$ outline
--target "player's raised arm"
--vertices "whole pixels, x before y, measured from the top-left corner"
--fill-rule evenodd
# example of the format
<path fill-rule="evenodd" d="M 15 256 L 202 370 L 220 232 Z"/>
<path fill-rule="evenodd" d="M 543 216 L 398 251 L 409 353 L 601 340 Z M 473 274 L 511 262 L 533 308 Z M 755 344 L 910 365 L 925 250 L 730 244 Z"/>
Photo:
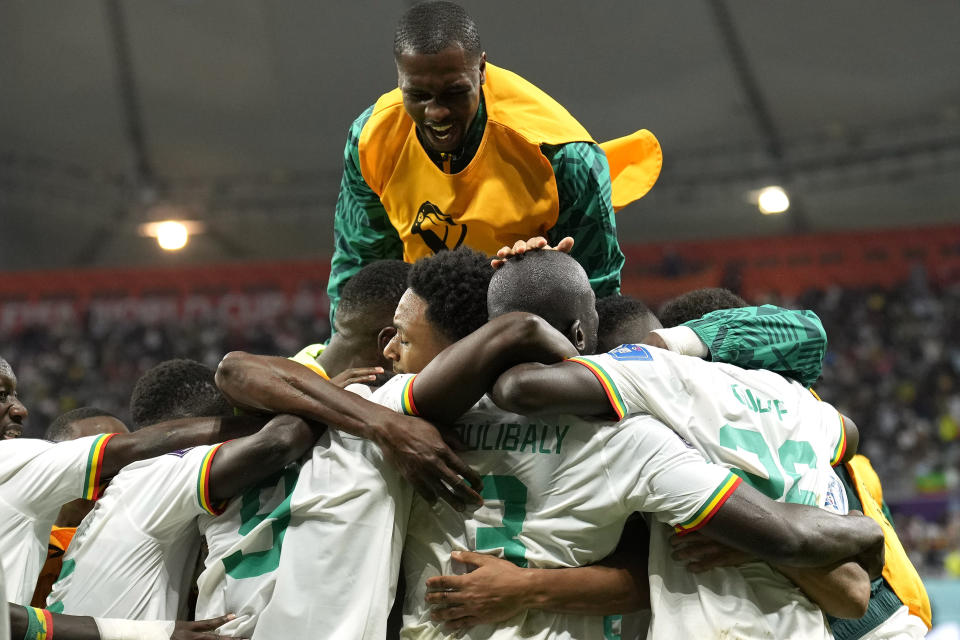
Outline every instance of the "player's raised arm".
<path fill-rule="evenodd" d="M 255 368 L 248 370 L 243 365 L 247 360 L 231 353 L 227 354 L 217 371 L 217 383 L 228 398 L 244 398 L 244 389 L 258 388 L 259 400 L 253 406 L 261 409 L 291 413 L 376 442 L 394 462 L 419 493 L 431 502 L 440 497 L 455 505 L 480 502 L 479 494 L 459 480 L 462 475 L 475 489 L 481 486 L 480 477 L 458 459 L 434 427 L 422 419 L 402 415 L 338 387 L 301 365 L 286 358 L 274 357 L 260 357 Z"/>
<path fill-rule="evenodd" d="M 595 375 L 586 367 L 570 362 L 564 362 L 552 365 L 532 364 L 517 365 L 503 373 L 492 385 L 492 397 L 495 403 L 504 410 L 524 415 L 567 413 L 576 415 L 605 417 L 620 419 L 624 414 L 617 414 L 606 391 Z"/>
<path fill-rule="evenodd" d="M 412 394 L 420 416 L 442 423 L 451 422 L 464 413 L 488 391 L 501 373 L 518 363 L 533 362 L 555 363 L 578 354 L 570 339 L 553 328 L 543 318 L 529 313 L 515 312 L 494 318 L 482 327 L 444 350 L 417 375 L 412 384 Z"/>
<path fill-rule="evenodd" d="M 104 446 L 100 471 L 100 478 L 107 478 L 114 475 L 125 466 L 135 461 L 150 458 L 181 449 L 202 445 L 212 444 L 251 434 L 259 430 L 266 422 L 265 418 L 241 416 L 236 417 L 186 418 L 161 423 L 142 428 L 132 433 L 111 435 Z"/>
<path fill-rule="evenodd" d="M 210 498 L 214 501 L 228 500 L 247 488 L 275 474 L 288 464 L 298 459 L 314 444 L 324 427 L 315 423 L 311 424 L 296 416 L 281 415 L 274 418 L 255 434 L 226 442 L 217 451 L 211 463 L 208 482 Z"/>
<path fill-rule="evenodd" d="M 664 328 L 654 330 L 644 342 L 680 353 L 732 364 L 748 369 L 765 369 L 777 372 L 811 386 L 819 378 L 827 345 L 827 337 L 821 321 L 814 311 L 787 309 L 770 305 L 750 306 L 740 297 L 725 289 L 700 289 L 682 295 L 668 302 L 659 316 Z"/>

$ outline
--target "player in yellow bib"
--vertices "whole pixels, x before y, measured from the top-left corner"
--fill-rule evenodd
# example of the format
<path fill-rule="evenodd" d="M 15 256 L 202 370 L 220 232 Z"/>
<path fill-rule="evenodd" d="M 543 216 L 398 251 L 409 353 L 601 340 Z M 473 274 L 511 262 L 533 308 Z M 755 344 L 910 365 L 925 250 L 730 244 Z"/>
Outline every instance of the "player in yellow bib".
<path fill-rule="evenodd" d="M 646 130 L 598 146 L 584 127 L 562 106 L 537 87 L 512 72 L 487 63 L 474 23 L 462 8 L 449 2 L 429 2 L 416 5 L 400 19 L 394 45 L 399 87 L 384 95 L 352 124 L 345 151 L 345 169 L 335 216 L 335 247 L 328 290 L 334 314 L 341 288 L 349 276 L 373 260 L 399 257 L 409 262 L 463 245 L 491 254 L 502 246 L 540 234 L 555 244 L 568 235 L 575 239 L 572 255 L 583 265 L 599 297 L 618 292 L 624 258 L 617 241 L 614 210 L 646 194 L 658 177 L 662 158 L 657 140 Z"/>

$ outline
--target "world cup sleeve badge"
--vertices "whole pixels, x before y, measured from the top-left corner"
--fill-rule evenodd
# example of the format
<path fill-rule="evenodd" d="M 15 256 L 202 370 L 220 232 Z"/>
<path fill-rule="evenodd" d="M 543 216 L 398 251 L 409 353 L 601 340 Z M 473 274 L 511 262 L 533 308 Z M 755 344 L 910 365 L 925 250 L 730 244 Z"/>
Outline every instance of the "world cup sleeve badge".
<path fill-rule="evenodd" d="M 652 361 L 653 357 L 651 353 L 644 346 L 636 344 L 624 344 L 608 352 L 611 357 L 619 361 Z"/>

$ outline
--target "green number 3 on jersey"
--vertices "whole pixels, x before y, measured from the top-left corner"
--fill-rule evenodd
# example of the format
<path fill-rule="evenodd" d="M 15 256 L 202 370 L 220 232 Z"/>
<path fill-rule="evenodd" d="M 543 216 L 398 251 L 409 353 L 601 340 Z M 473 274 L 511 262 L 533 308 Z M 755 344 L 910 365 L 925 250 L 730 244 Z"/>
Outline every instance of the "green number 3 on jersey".
<path fill-rule="evenodd" d="M 502 527 L 478 527 L 476 534 L 476 551 L 499 548 L 504 548 L 504 557 L 520 567 L 527 568 L 526 548 L 517 538 L 522 528 L 526 513 L 527 488 L 516 476 L 496 475 L 488 475 L 483 478 L 483 489 L 480 495 L 486 500 L 501 500 L 503 505 Z"/>
<path fill-rule="evenodd" d="M 244 537 L 265 520 L 269 519 L 274 543 L 269 549 L 246 553 L 238 550 L 222 559 L 227 575 L 239 579 L 260 576 L 274 571 L 279 567 L 280 554 L 285 532 L 291 520 L 291 499 L 299 474 L 299 466 L 290 466 L 282 472 L 280 476 L 284 484 L 284 500 L 276 507 L 267 513 L 260 513 L 261 504 L 260 499 L 262 490 L 275 488 L 278 481 L 277 476 L 273 476 L 266 481 L 244 493 L 241 499 L 241 525 L 238 533 Z"/>

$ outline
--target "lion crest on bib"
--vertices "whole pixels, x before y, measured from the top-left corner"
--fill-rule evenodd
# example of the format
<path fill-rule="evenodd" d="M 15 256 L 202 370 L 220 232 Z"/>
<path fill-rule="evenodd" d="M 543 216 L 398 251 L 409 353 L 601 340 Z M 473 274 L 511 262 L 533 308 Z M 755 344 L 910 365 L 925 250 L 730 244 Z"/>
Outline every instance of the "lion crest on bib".
<path fill-rule="evenodd" d="M 419 208 L 411 228 L 411 234 L 419 236 L 431 251 L 435 254 L 447 250 L 454 250 L 462 245 L 466 236 L 468 229 L 466 224 L 457 224 L 450 215 L 445 213 L 436 205 L 428 201 L 424 201 Z M 459 226 L 459 233 L 455 230 Z"/>

